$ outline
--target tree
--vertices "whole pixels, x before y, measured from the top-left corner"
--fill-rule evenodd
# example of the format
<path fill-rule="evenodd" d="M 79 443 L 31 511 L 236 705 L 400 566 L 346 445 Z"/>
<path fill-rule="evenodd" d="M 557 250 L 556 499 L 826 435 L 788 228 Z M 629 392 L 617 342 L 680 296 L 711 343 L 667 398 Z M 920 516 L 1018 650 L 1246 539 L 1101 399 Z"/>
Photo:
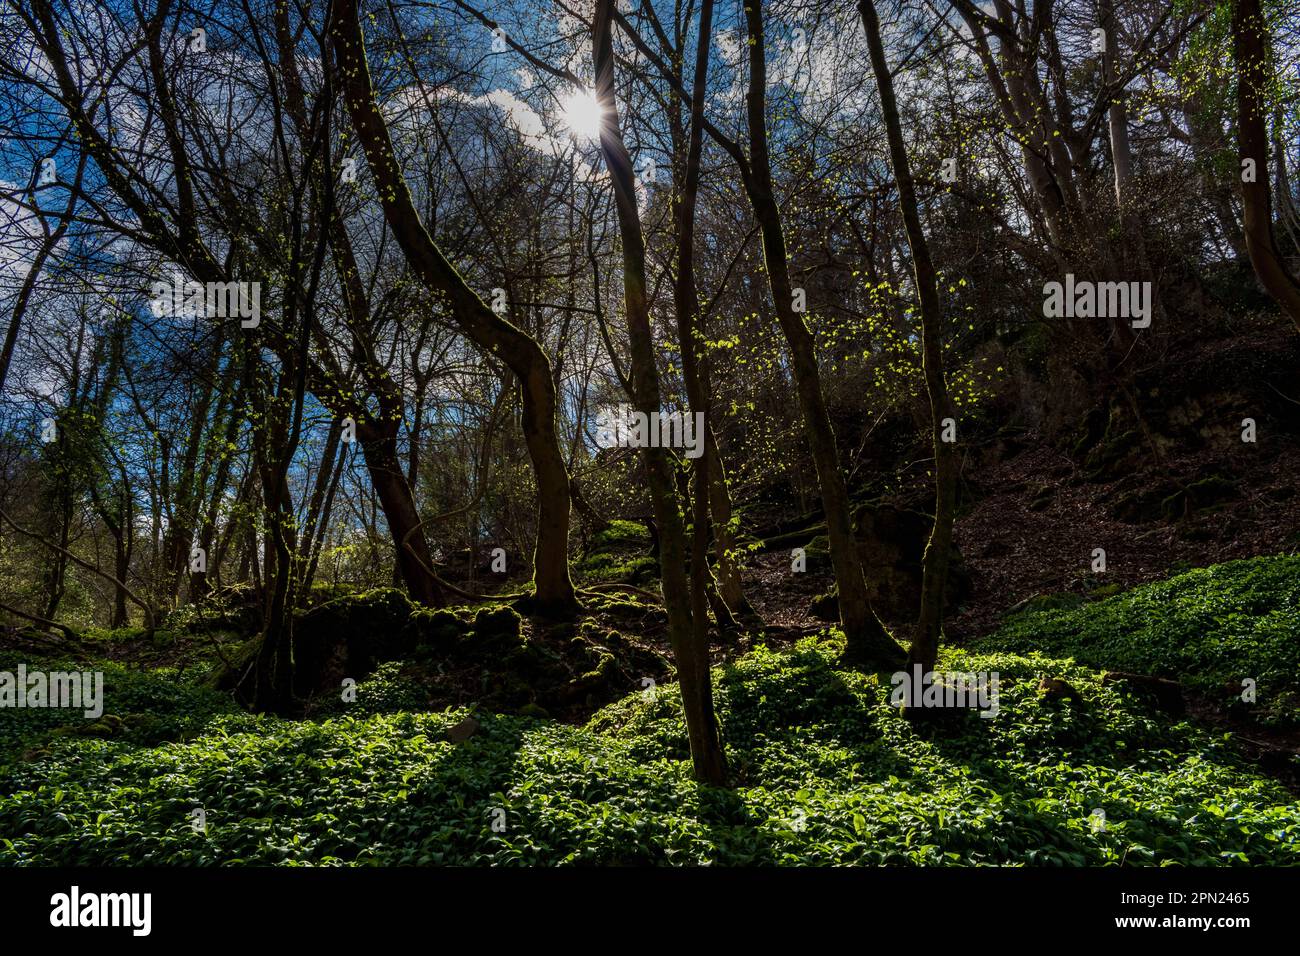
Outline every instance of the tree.
<path fill-rule="evenodd" d="M 357 0 L 337 0 L 330 28 L 345 102 L 376 185 L 386 220 L 404 254 L 428 289 L 446 298 L 452 314 L 466 335 L 485 351 L 500 358 L 520 381 L 524 408 L 523 429 L 537 484 L 537 542 L 534 559 L 537 610 L 560 616 L 572 613 L 577 603 L 568 569 L 567 546 L 570 506 L 569 479 L 556 431 L 556 397 L 549 361 L 535 339 L 496 313 L 468 286 L 425 229 L 399 167 L 386 124 L 377 104 L 366 56 Z"/>
<path fill-rule="evenodd" d="M 879 95 L 889 149 L 912 260 L 914 281 L 920 305 L 922 365 L 929 400 L 935 481 L 935 515 L 923 559 L 921 605 L 916 634 L 909 651 L 908 668 L 919 666 L 924 674 L 934 670 L 940 640 L 955 513 L 957 474 L 955 442 L 944 439 L 948 423 L 957 424 L 945 379 L 942 342 L 943 312 L 938 293 L 938 278 L 920 216 L 920 210 L 898 111 L 893 81 L 881 38 L 880 25 L 873 0 L 859 0 L 859 8 Z"/>
<path fill-rule="evenodd" d="M 1300 330 L 1300 281 L 1291 273 L 1282 256 L 1273 226 L 1273 212 L 1268 169 L 1269 139 L 1267 125 L 1269 92 L 1273 82 L 1269 34 L 1259 0 L 1234 0 L 1232 21 L 1233 50 L 1237 75 L 1237 124 L 1238 150 L 1241 163 L 1243 218 L 1246 249 L 1253 267 L 1262 285 Z"/>
<path fill-rule="evenodd" d="M 648 446 L 642 450 L 652 506 L 659 533 L 663 596 L 680 684 L 695 775 L 699 780 L 719 785 L 725 781 L 726 767 L 713 706 L 707 644 L 701 627 L 694 626 L 691 591 L 686 574 L 686 547 L 682 516 L 674 486 L 668 449 Z M 615 88 L 612 11 L 614 0 L 597 0 L 592 26 L 592 40 L 596 100 L 600 107 L 600 148 L 611 178 L 622 241 L 624 297 L 630 352 L 632 397 L 635 409 L 648 414 L 660 412 L 660 387 L 650 328 L 644 244 L 631 159 L 622 137 Z"/>
<path fill-rule="evenodd" d="M 740 164 L 742 178 L 762 233 L 765 267 L 777 317 L 789 350 L 797 399 L 807 428 L 809 444 L 818 478 L 826 521 L 830 554 L 838 590 L 839 613 L 846 640 L 846 659 L 865 667 L 892 668 L 902 660 L 902 649 L 885 630 L 871 607 L 853 526 L 849 493 L 841 471 L 835 437 L 826 406 L 812 333 L 794 303 L 794 287 L 790 277 L 786 242 L 772 180 L 765 107 L 767 79 L 764 20 L 760 0 L 745 0 L 749 71 L 746 99 L 750 151 L 748 160 Z"/>

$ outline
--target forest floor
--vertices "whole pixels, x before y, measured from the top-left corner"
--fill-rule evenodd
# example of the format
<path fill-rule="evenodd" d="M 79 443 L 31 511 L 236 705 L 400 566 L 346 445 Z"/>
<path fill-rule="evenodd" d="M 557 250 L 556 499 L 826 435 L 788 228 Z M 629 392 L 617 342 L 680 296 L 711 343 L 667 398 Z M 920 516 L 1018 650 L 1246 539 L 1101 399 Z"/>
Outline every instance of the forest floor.
<path fill-rule="evenodd" d="M 993 720 L 959 708 L 944 723 L 913 728 L 891 705 L 889 681 L 837 667 L 842 643 L 822 634 L 773 650 L 759 646 L 714 672 L 732 786 L 703 788 L 693 783 L 677 688 L 671 684 L 626 694 L 582 725 L 463 707 L 428 710 L 415 703 L 401 668 L 385 664 L 363 681 L 346 712 L 304 721 L 248 713 L 229 698 L 168 673 L 101 663 L 115 712 L 88 726 L 60 727 L 55 711 L 25 711 L 22 723 L 0 725 L 0 865 L 573 865 L 1293 865 L 1300 860 L 1300 807 L 1293 796 L 1252 769 L 1220 736 L 1164 712 L 1141 693 L 1080 663 L 1038 653 L 944 651 L 941 669 L 999 675 Z M 1069 697 L 1042 693 L 1044 673 L 1070 689 Z M 1230 596 L 1243 579 L 1232 570 L 1221 576 Z"/>
<path fill-rule="evenodd" d="M 998 632 L 1016 611 L 1071 610 L 1183 572 L 1256 555 L 1283 554 L 1300 546 L 1300 447 L 1280 443 L 1265 456 L 1208 448 L 1161 462 L 1159 467 L 1116 479 L 1087 478 L 1071 457 L 1025 434 L 1012 454 L 966 467 L 961 479 L 968 490 L 954 530 L 966 587 L 944 630 L 949 645 L 974 646 Z M 475 625 L 476 608 L 461 609 L 454 620 L 458 641 L 432 652 L 394 651 L 411 686 L 424 689 L 408 702 L 422 708 L 481 706 L 582 723 L 601 707 L 635 689 L 673 679 L 665 616 L 653 596 L 655 566 L 643 526 L 617 522 L 593 543 L 575 571 L 585 591 L 586 614 L 575 624 L 551 624 L 524 616 L 507 618 L 506 644 Z M 825 564 L 811 564 L 806 573 L 792 573 L 788 549 L 749 554 L 743 576 L 745 591 L 765 625 L 715 637 L 711 653 L 715 666 L 727 665 L 758 647 L 785 648 L 830 626 L 811 607 L 834 583 Z M 137 629 L 88 637 L 87 654 L 140 670 L 170 669 L 183 677 L 236 657 L 250 637 L 243 629 L 201 612 L 151 637 Z M 1189 685 L 1183 689 L 1188 710 L 1205 724 L 1232 732 L 1243 752 L 1267 772 L 1300 793 L 1300 726 L 1263 725 L 1247 711 L 1223 707 L 1220 696 Z M 1230 492 L 1199 508 L 1123 510 L 1143 487 L 1162 493 L 1230 474 Z M 400 599 L 391 619 L 360 618 L 361 630 L 399 631 L 413 609 Z M 0 650 L 48 651 L 43 638 L 33 645 L 31 631 L 0 634 Z M 332 700 L 309 693 L 306 713 L 331 713 Z M 1095 574 L 1089 566 L 1093 547 L 1106 549 L 1107 570 Z M 909 639 L 910 620 L 886 620 L 901 642 Z M 341 671 L 322 676 L 323 687 L 337 686 Z M 310 615 L 303 626 L 314 633 L 318 626 Z M 1098 658 L 1096 667 L 1117 663 Z"/>
<path fill-rule="evenodd" d="M 1177 520 L 1123 521 L 1113 515 L 1114 503 L 1151 476 L 1138 476 L 1099 483 L 1082 481 L 1068 456 L 1052 449 L 1036 449 L 966 476 L 988 490 L 955 522 L 954 537 L 970 581 L 970 589 L 944 627 L 947 639 L 961 644 L 990 632 L 1010 609 L 1036 598 L 1064 594 L 1087 596 L 1102 584 L 1103 576 L 1091 572 L 1092 549 L 1104 547 L 1108 559 L 1103 581 L 1114 591 L 1161 579 L 1179 571 L 1262 554 L 1276 554 L 1300 546 L 1300 448 L 1286 447 L 1270 460 L 1252 463 L 1237 476 L 1250 493 Z M 791 575 L 786 551 L 754 555 L 743 576 L 747 594 L 765 622 L 799 632 L 811 632 L 826 624 L 811 613 L 811 601 L 834 585 L 829 571 L 810 570 L 806 575 Z M 1169 463 L 1184 474 L 1211 473 L 1221 457 L 1204 451 Z M 906 627 L 905 621 L 890 621 L 896 627 Z"/>

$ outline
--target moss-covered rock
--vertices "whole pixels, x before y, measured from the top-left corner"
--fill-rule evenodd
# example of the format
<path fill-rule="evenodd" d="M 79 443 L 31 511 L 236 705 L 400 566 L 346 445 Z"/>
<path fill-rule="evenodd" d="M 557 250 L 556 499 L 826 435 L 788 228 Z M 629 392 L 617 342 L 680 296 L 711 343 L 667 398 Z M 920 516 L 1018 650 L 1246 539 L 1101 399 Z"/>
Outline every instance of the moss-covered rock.
<path fill-rule="evenodd" d="M 219 630 L 231 630 L 245 635 L 259 632 L 263 625 L 263 603 L 260 591 L 246 582 L 221 587 L 208 592 L 201 602 L 184 604 L 161 615 L 156 622 L 157 628 L 177 632 L 198 633 Z"/>
<path fill-rule="evenodd" d="M 625 520 L 614 520 L 605 528 L 592 536 L 590 542 L 590 551 L 606 550 L 618 546 L 649 546 L 651 538 L 648 529 L 644 524 Z"/>
<path fill-rule="evenodd" d="M 825 547 L 825 524 L 823 522 L 805 527 L 773 534 L 763 540 L 759 545 L 763 551 L 788 550 L 797 547 L 810 547 L 814 541 L 822 541 L 821 547 Z"/>
<path fill-rule="evenodd" d="M 924 513 L 884 503 L 872 503 L 858 506 L 854 513 L 854 529 L 871 602 L 876 613 L 886 620 L 896 621 L 912 619 L 919 609 L 924 551 L 931 531 L 932 518 Z M 955 545 L 951 555 L 945 602 L 950 609 L 959 604 L 969 589 L 969 577 Z M 820 620 L 834 621 L 839 619 L 837 589 L 832 589 L 814 598 L 808 612 Z"/>
<path fill-rule="evenodd" d="M 651 534 L 645 525 L 627 521 L 614 521 L 604 530 L 592 536 L 586 552 L 575 568 L 578 579 L 587 582 L 622 583 L 640 586 L 655 581 L 660 573 L 658 560 L 654 552 L 655 543 Z"/>
<path fill-rule="evenodd" d="M 1086 413 L 1075 435 L 1072 451 L 1076 459 L 1082 459 L 1090 452 L 1105 435 L 1108 418 L 1105 410 L 1101 408 L 1093 408 Z"/>
<path fill-rule="evenodd" d="M 809 607 L 809 613 L 817 619 L 825 621 L 837 621 L 839 617 L 837 589 L 833 587 L 830 590 L 814 597 Z"/>
<path fill-rule="evenodd" d="M 1240 493 L 1235 482 L 1218 475 L 1201 479 L 1169 495 L 1161 503 L 1161 515 L 1168 520 L 1176 520 L 1239 498 Z"/>
<path fill-rule="evenodd" d="M 296 693 L 304 697 L 327 688 L 332 692 L 344 677 L 358 679 L 371 673 L 379 662 L 396 659 L 411 653 L 417 644 L 418 631 L 410 625 L 414 608 L 403 592 L 394 588 L 382 588 L 354 595 L 340 597 L 296 615 L 294 627 L 294 681 Z"/>
<path fill-rule="evenodd" d="M 471 629 L 471 623 L 450 609 L 421 608 L 414 611 L 409 622 L 416 632 L 418 644 L 423 648 L 442 653 L 450 652 L 456 645 Z"/>
<path fill-rule="evenodd" d="M 854 528 L 872 603 L 880 615 L 896 620 L 913 618 L 919 606 L 923 555 L 931 533 L 933 518 L 921 512 L 884 503 L 862 505 L 854 512 Z M 945 602 L 952 609 L 963 599 L 969 584 L 959 550 L 953 545 Z"/>
<path fill-rule="evenodd" d="M 1107 481 L 1133 472 L 1139 463 L 1138 459 L 1143 447 L 1140 433 L 1134 428 L 1116 433 L 1109 432 L 1101 444 L 1095 447 L 1085 458 L 1084 465 L 1086 476 L 1092 481 Z"/>
<path fill-rule="evenodd" d="M 806 568 L 811 571 L 828 570 L 832 567 L 829 545 L 829 537 L 825 534 L 820 534 L 807 543 L 803 548 L 804 552 Z"/>
<path fill-rule="evenodd" d="M 499 606 L 480 609 L 474 616 L 472 628 L 472 638 L 474 646 L 479 649 L 496 651 L 509 650 L 523 645 L 522 617 L 511 607 Z"/>
<path fill-rule="evenodd" d="M 1163 502 L 1173 493 L 1177 491 L 1177 486 L 1170 481 L 1142 482 L 1138 487 L 1130 488 L 1120 493 L 1109 507 L 1110 516 L 1116 520 L 1129 524 L 1145 524 L 1159 521 L 1162 517 Z"/>
<path fill-rule="evenodd" d="M 1028 507 L 1031 511 L 1043 511 L 1048 509 L 1056 498 L 1057 489 L 1054 484 L 1042 483 L 1035 486 L 1031 491 Z"/>

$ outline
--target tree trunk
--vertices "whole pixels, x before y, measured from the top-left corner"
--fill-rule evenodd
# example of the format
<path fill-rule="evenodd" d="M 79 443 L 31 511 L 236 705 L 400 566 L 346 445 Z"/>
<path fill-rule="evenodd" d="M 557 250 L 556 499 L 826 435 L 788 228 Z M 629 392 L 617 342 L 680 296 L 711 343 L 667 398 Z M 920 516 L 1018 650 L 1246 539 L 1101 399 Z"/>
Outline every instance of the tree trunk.
<path fill-rule="evenodd" d="M 377 494 L 396 549 L 396 562 L 412 600 L 439 608 L 447 606 L 446 598 L 436 579 L 433 569 L 433 560 L 415 503 L 413 494 L 398 456 L 395 421 L 376 423 L 357 423 L 357 433 L 371 480 Z"/>
<path fill-rule="evenodd" d="M 813 337 L 802 316 L 795 311 L 784 235 L 772 183 L 765 119 L 766 76 L 763 17 L 760 0 L 747 0 L 745 11 L 748 26 L 750 75 L 747 97 L 751 168 L 747 176 L 741 172 L 762 233 L 765 264 L 778 320 L 789 348 L 798 401 L 806 426 L 826 518 L 830 553 L 838 590 L 841 623 L 846 639 L 846 661 L 865 668 L 893 669 L 903 662 L 904 652 L 882 626 L 871 607 L 852 525 L 849 495 L 839 465 L 835 438 L 823 395 Z"/>
<path fill-rule="evenodd" d="M 1128 204 L 1130 197 L 1130 185 L 1133 177 L 1131 144 L 1128 129 L 1127 107 L 1120 89 L 1111 89 L 1108 110 L 1108 126 L 1113 168 L 1115 198 L 1121 217 L 1128 218 Z M 1105 45 L 1103 56 L 1103 81 L 1110 86 L 1117 82 L 1118 34 L 1115 23 L 1113 0 L 1098 0 L 1099 24 L 1104 33 Z"/>
<path fill-rule="evenodd" d="M 703 0 L 700 15 L 685 156 L 681 156 L 682 130 L 680 107 L 674 100 L 672 137 L 675 155 L 677 251 L 674 296 L 683 379 L 691 413 L 702 414 L 706 432 L 696 438 L 703 443 L 703 452 L 695 463 L 693 481 L 692 593 L 697 629 L 705 626 L 698 619 L 707 607 L 706 595 L 716 587 L 707 560 L 710 531 L 718 537 L 718 567 L 723 579 L 721 598 L 727 609 L 723 617 L 731 618 L 731 612 L 751 611 L 730 555 L 730 501 L 710 421 L 707 355 L 698 354 L 702 332 L 699 328 L 698 292 L 694 268 L 694 233 L 703 138 L 703 118 L 713 14 L 713 0 Z"/>
<path fill-rule="evenodd" d="M 79 158 L 77 170 L 64 212 L 54 230 L 50 231 L 46 225 L 33 191 L 31 199 L 45 235 L 33 256 L 32 263 L 15 298 L 9 324 L 0 353 L 0 392 L 2 394 L 24 316 L 37 282 L 48 258 L 59 245 L 71 224 L 77 200 L 80 195 L 87 154 L 83 152 Z"/>
<path fill-rule="evenodd" d="M 686 573 L 685 535 L 667 448 L 642 448 L 654 516 L 660 529 L 662 587 L 670 637 L 676 661 L 695 775 L 698 780 L 719 785 L 725 781 L 726 765 L 713 704 L 707 645 L 693 625 L 692 596 Z M 601 107 L 600 148 L 611 177 L 622 239 L 625 308 L 628 327 L 632 393 L 635 408 L 648 414 L 660 411 L 660 390 L 649 318 L 644 246 L 630 158 L 621 135 L 616 98 L 612 41 L 612 0 L 597 0 L 592 27 L 596 98 Z"/>
<path fill-rule="evenodd" d="M 115 576 L 119 582 L 125 582 L 130 569 L 131 551 L 121 528 L 115 536 Z M 127 607 L 127 596 L 124 586 L 120 583 L 114 585 L 114 601 L 110 627 L 115 629 L 127 626 L 129 622 L 129 615 Z"/>
<path fill-rule="evenodd" d="M 1273 130 L 1273 148 L 1275 175 L 1275 191 L 1278 205 L 1277 218 L 1283 232 L 1289 241 L 1291 247 L 1296 253 L 1300 253 L 1300 211 L 1297 210 L 1290 183 L 1289 173 L 1287 167 L 1288 160 L 1286 148 L 1283 142 L 1281 132 L 1284 128 L 1282 106 L 1279 102 L 1275 108 Z"/>
<path fill-rule="evenodd" d="M 364 48 L 364 39 L 356 0 L 337 0 L 331 29 L 347 107 L 377 187 L 385 218 L 408 262 L 427 288 L 444 296 L 458 325 L 473 342 L 505 363 L 520 381 L 523 406 L 522 427 L 537 483 L 537 536 L 534 557 L 535 609 L 562 617 L 578 607 L 567 563 L 570 505 L 568 476 L 555 428 L 557 404 L 549 362 L 536 340 L 488 308 L 445 257 L 425 228 L 397 163 L 388 129 L 376 102 Z"/>
<path fill-rule="evenodd" d="M 712 429 L 706 419 L 706 440 L 712 451 L 710 459 L 711 465 L 708 475 L 711 518 L 718 583 L 722 599 L 734 614 L 754 617 L 756 613 L 744 592 L 738 566 L 732 554 L 735 543 L 735 536 L 732 529 L 732 508 L 725 467 Z M 705 388 L 708 395 L 708 384 Z"/>
<path fill-rule="evenodd" d="M 343 472 L 348 451 L 347 445 L 344 445 L 334 466 L 329 486 L 322 507 L 316 533 L 313 538 L 307 568 L 303 577 L 303 590 L 309 593 L 318 569 L 320 556 L 327 536 L 335 496 L 340 478 Z"/>
<path fill-rule="evenodd" d="M 1129 272 L 1136 271 L 1145 276 L 1152 274 L 1143 231 L 1134 213 L 1133 166 L 1132 149 L 1128 127 L 1128 111 L 1122 88 L 1112 88 L 1108 110 L 1108 125 L 1116 207 L 1121 227 L 1122 240 L 1120 247 L 1123 257 L 1120 271 Z M 1104 32 L 1105 46 L 1103 57 L 1103 82 L 1112 87 L 1118 82 L 1118 39 L 1113 0 L 1098 0 L 1099 23 Z M 1114 317 L 1112 322 L 1115 333 L 1113 347 L 1121 362 L 1132 346 L 1134 333 L 1126 317 Z M 1153 298 L 1159 299 L 1158 283 L 1152 282 Z M 1153 311 L 1159 311 L 1159 301 L 1152 301 Z M 1115 279 L 1124 280 L 1125 275 L 1117 275 Z"/>
<path fill-rule="evenodd" d="M 287 462 L 280 460 L 287 437 L 282 421 L 284 411 L 273 408 L 281 402 L 278 397 L 266 403 L 265 423 L 254 427 L 255 454 L 261 481 L 266 519 L 266 584 L 264 629 L 256 660 L 254 706 L 260 711 L 283 712 L 292 704 L 292 630 L 291 597 L 294 552 L 293 537 L 293 511 L 287 481 Z"/>
<path fill-rule="evenodd" d="M 974 4 L 958 0 L 954 4 L 967 24 L 990 86 L 1005 121 L 1019 144 L 1023 166 L 1038 205 L 1055 257 L 1062 266 L 1070 259 L 1070 231 L 1066 193 L 1051 162 L 1052 157 L 1044 120 L 1051 121 L 1045 104 L 1033 105 L 1022 77 L 1027 67 L 1007 37 L 999 34 L 999 57 L 1004 65 L 1001 70 L 990 47 L 984 21 L 995 25 L 999 20 L 982 21 L 977 18 Z M 997 13 L 998 18 L 1006 11 L 1005 4 Z M 1068 166 L 1060 175 L 1069 175 Z M 1006 31 L 1014 29 L 1004 24 Z"/>
<path fill-rule="evenodd" d="M 913 264 L 915 285 L 919 295 L 922 326 L 923 369 L 929 400 L 935 462 L 935 517 L 923 558 L 921 605 L 916 635 L 909 652 L 908 669 L 920 664 L 923 672 L 934 671 L 943 619 L 943 603 L 952 544 L 957 479 L 955 443 L 942 441 L 943 419 L 955 418 L 945 382 L 942 353 L 942 313 L 938 293 L 937 277 L 920 219 L 919 208 L 898 112 L 892 77 L 884 51 L 873 0 L 860 0 L 859 6 L 885 122 L 889 150 Z"/>
<path fill-rule="evenodd" d="M 1273 227 L 1268 164 L 1268 137 L 1265 107 L 1267 87 L 1272 79 L 1269 35 L 1259 0 L 1236 0 L 1232 21 L 1233 46 L 1237 73 L 1237 117 L 1239 156 L 1242 161 L 1253 160 L 1254 180 L 1242 183 L 1243 217 L 1247 252 L 1261 284 L 1300 330 L 1300 284 L 1287 267 L 1279 249 Z"/>

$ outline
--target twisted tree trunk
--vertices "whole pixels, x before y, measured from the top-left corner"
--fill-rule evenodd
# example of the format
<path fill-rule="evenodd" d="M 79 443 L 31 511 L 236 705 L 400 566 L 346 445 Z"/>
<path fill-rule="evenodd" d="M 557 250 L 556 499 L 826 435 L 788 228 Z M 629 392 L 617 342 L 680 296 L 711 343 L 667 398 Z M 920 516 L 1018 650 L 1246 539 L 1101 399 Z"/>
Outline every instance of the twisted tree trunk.
<path fill-rule="evenodd" d="M 534 557 L 535 607 L 539 612 L 561 616 L 572 613 L 578 607 L 566 559 L 570 506 L 568 474 L 555 428 L 556 396 L 549 361 L 535 339 L 490 309 L 449 262 L 425 228 L 398 165 L 387 126 L 377 104 L 364 49 L 364 39 L 356 0 L 337 0 L 330 29 L 348 112 L 365 154 L 387 223 L 408 261 L 427 288 L 445 298 L 455 321 L 472 341 L 504 362 L 520 381 L 523 407 L 523 432 L 537 483 L 537 537 Z"/>

